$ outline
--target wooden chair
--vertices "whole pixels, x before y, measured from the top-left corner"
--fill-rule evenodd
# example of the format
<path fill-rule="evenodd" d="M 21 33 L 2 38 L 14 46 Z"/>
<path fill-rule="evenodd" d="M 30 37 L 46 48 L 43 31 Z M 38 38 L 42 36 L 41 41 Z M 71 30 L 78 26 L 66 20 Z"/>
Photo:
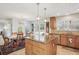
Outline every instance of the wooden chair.
<path fill-rule="evenodd" d="M 17 38 L 18 40 L 23 39 L 23 32 L 19 32 L 17 35 Z"/>
<path fill-rule="evenodd" d="M 4 43 L 5 43 L 2 35 L 0 35 L 0 54 L 2 55 L 3 54 L 2 49 L 4 47 Z"/>
<path fill-rule="evenodd" d="M 13 38 L 11 39 L 15 39 L 13 40 L 17 39 L 17 32 L 13 32 L 11 37 Z"/>
<path fill-rule="evenodd" d="M 8 40 L 10 39 L 2 34 L 2 36 L 4 43 L 1 49 L 1 54 L 4 54 L 2 55 L 7 54 L 12 51 L 12 48 L 9 46 L 14 45 Z"/>

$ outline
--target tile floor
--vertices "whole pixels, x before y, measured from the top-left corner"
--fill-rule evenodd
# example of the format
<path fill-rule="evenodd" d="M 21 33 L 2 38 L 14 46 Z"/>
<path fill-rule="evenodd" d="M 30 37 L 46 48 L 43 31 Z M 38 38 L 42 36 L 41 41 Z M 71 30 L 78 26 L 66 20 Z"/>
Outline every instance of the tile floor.
<path fill-rule="evenodd" d="M 79 50 L 74 49 L 66 47 L 61 46 L 57 46 L 57 55 L 79 55 Z M 11 55 L 25 55 L 25 48 L 20 50 L 19 50 L 15 52 L 8 54 Z"/>

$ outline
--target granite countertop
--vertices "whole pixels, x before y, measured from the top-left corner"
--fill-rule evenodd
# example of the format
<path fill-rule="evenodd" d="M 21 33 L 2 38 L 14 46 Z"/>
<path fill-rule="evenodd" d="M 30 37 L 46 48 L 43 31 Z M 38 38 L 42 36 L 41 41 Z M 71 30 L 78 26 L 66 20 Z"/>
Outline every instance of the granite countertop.
<path fill-rule="evenodd" d="M 35 41 L 39 43 L 46 44 L 50 42 L 52 40 L 48 39 L 48 38 L 43 41 L 32 39 L 34 38 L 29 37 L 25 37 L 26 41 L 27 39 L 30 40 Z"/>
<path fill-rule="evenodd" d="M 79 35 L 79 32 L 59 32 L 55 31 L 57 32 L 53 32 L 49 34 L 66 34 L 75 35 Z"/>

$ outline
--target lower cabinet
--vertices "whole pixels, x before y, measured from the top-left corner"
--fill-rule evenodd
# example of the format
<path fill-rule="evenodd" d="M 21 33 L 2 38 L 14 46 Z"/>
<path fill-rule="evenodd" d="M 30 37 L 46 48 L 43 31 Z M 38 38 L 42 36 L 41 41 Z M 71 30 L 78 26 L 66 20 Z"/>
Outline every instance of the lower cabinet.
<path fill-rule="evenodd" d="M 67 35 L 61 35 L 60 39 L 61 37 L 61 42 L 60 40 L 61 44 L 62 45 L 67 45 L 67 41 L 68 43 L 67 39 Z"/>
<path fill-rule="evenodd" d="M 79 48 L 79 35 L 76 39 L 75 43 L 75 47 L 78 48 Z"/>
<path fill-rule="evenodd" d="M 71 47 L 75 47 L 75 45 L 76 37 L 72 35 L 73 36 L 66 36 L 68 37 L 67 41 L 68 39 L 68 44 L 67 45 Z"/>
<path fill-rule="evenodd" d="M 53 35 L 56 37 L 57 43 L 58 44 L 60 44 L 61 40 L 60 39 L 60 35 L 58 34 Z"/>
<path fill-rule="evenodd" d="M 67 46 L 75 48 L 79 48 L 79 36 L 75 35 L 69 35 L 65 34 L 67 35 L 62 34 L 60 39 L 61 41 L 61 45 Z"/>
<path fill-rule="evenodd" d="M 54 40 L 52 40 L 46 43 L 35 41 L 30 39 L 26 39 L 25 51 L 26 55 L 56 55 L 57 49 L 57 47 L 55 43 L 54 44 Z"/>

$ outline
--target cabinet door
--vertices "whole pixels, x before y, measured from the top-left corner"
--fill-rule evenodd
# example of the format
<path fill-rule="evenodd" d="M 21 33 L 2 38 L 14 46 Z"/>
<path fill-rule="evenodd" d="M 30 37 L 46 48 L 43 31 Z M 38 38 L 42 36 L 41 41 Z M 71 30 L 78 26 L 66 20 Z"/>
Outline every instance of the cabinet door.
<path fill-rule="evenodd" d="M 61 45 L 67 45 L 67 35 L 61 35 Z"/>
<path fill-rule="evenodd" d="M 75 48 L 79 48 L 79 37 L 77 37 L 75 41 Z"/>
<path fill-rule="evenodd" d="M 50 17 L 50 26 L 51 30 L 56 30 L 56 17 Z"/>
<path fill-rule="evenodd" d="M 60 35 L 55 35 L 55 36 L 57 40 L 57 44 L 60 44 Z"/>
<path fill-rule="evenodd" d="M 51 35 L 49 35 L 49 40 L 50 40 L 52 41 L 48 43 L 50 44 L 47 44 L 48 47 L 47 47 L 49 51 L 47 51 L 51 54 L 55 55 L 57 51 L 57 44 L 56 46 L 57 41 L 55 36 Z"/>
<path fill-rule="evenodd" d="M 75 47 L 75 44 L 76 36 L 70 36 L 72 37 L 68 37 L 68 46 L 71 47 Z"/>
<path fill-rule="evenodd" d="M 52 49 L 53 47 L 52 52 L 53 50 L 53 54 L 54 56 L 57 52 L 57 48 L 56 41 L 58 40 L 55 40 L 57 39 L 52 40 L 51 44 L 52 42 Z"/>
<path fill-rule="evenodd" d="M 72 46 L 70 47 L 75 47 L 76 36 L 72 36 L 72 44 L 71 42 Z"/>

